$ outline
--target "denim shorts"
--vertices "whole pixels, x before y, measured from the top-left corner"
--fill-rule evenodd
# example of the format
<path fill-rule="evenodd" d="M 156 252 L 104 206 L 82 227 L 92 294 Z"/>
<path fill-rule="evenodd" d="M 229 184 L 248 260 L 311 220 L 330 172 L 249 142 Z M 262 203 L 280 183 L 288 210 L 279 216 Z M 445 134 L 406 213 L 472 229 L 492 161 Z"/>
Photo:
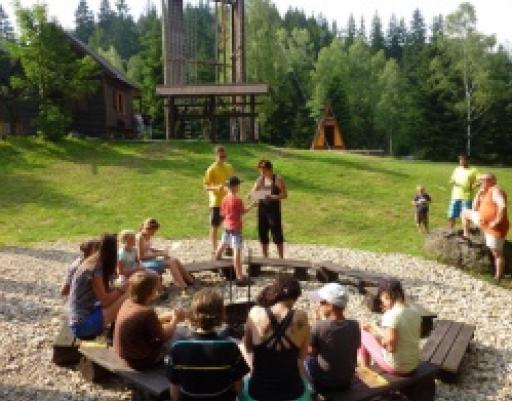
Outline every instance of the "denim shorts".
<path fill-rule="evenodd" d="M 471 209 L 472 207 L 472 201 L 470 200 L 452 199 L 450 202 L 447 215 L 448 215 L 448 219 L 456 219 L 460 217 L 462 211 L 466 209 Z"/>
<path fill-rule="evenodd" d="M 103 315 L 102 307 L 100 303 L 97 303 L 87 317 L 80 322 L 72 325 L 70 327 L 71 330 L 76 337 L 84 339 L 89 338 L 93 338 L 98 336 L 102 334 L 104 326 Z"/>
<path fill-rule="evenodd" d="M 241 250 L 243 245 L 243 240 L 241 232 L 236 230 L 225 230 L 222 236 L 222 244 L 231 248 Z"/>
<path fill-rule="evenodd" d="M 165 261 L 162 259 L 158 259 L 154 258 L 156 259 L 150 259 L 141 261 L 141 265 L 146 269 L 152 270 L 160 274 L 163 274 L 165 270 Z"/>

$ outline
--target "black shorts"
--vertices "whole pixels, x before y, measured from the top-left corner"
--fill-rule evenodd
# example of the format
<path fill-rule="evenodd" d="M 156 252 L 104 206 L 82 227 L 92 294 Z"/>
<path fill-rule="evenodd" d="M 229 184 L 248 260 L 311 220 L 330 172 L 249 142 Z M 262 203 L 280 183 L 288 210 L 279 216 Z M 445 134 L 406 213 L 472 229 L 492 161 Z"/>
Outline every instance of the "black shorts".
<path fill-rule="evenodd" d="M 219 227 L 221 224 L 223 220 L 223 219 L 220 213 L 220 207 L 211 207 L 210 210 L 210 225 L 213 227 Z"/>
<path fill-rule="evenodd" d="M 281 211 L 279 205 L 275 205 L 274 207 L 262 207 L 261 204 L 258 210 L 258 231 L 259 239 L 262 244 L 267 244 L 270 242 L 269 235 L 269 230 L 272 235 L 273 242 L 276 244 L 282 244 L 284 241 L 281 217 Z"/>
<path fill-rule="evenodd" d="M 423 224 L 428 223 L 428 219 L 429 211 L 428 209 L 421 209 L 416 211 L 416 222 L 419 224 Z"/>

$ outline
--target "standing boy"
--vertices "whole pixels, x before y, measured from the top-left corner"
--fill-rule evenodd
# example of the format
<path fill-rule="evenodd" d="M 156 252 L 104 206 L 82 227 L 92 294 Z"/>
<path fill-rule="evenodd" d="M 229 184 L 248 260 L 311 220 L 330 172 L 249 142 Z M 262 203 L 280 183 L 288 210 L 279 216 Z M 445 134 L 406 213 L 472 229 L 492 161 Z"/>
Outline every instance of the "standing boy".
<path fill-rule="evenodd" d="M 203 180 L 204 188 L 209 194 L 210 218 L 210 228 L 209 237 L 211 241 L 214 253 L 217 248 L 217 232 L 222 220 L 220 213 L 220 207 L 223 199 L 226 194 L 225 183 L 229 177 L 234 176 L 234 171 L 231 165 L 226 162 L 227 156 L 225 148 L 222 146 L 217 146 L 215 149 L 215 162 L 208 167 Z"/>
<path fill-rule="evenodd" d="M 239 188 L 241 182 L 238 177 L 232 176 L 227 180 L 228 193 L 222 201 L 220 213 L 224 220 L 224 230 L 220 246 L 216 249 L 215 258 L 219 260 L 226 247 L 230 246 L 233 250 L 233 263 L 235 271 L 237 285 L 245 285 L 249 284 L 250 280 L 247 276 L 244 276 L 242 271 L 241 256 L 243 242 L 242 235 L 242 215 L 248 212 L 257 204 L 254 202 L 246 209 L 241 198 L 238 196 Z"/>
<path fill-rule="evenodd" d="M 413 203 L 416 209 L 415 214 L 415 219 L 418 231 L 424 233 L 428 233 L 429 211 L 429 206 L 432 201 L 430 195 L 426 191 L 424 186 L 418 185 L 416 188 L 416 194 L 414 198 Z"/>
<path fill-rule="evenodd" d="M 471 209 L 472 205 L 472 191 L 476 186 L 478 173 L 476 169 L 469 166 L 469 158 L 465 155 L 459 155 L 459 166 L 454 169 L 450 179 L 450 183 L 453 184 L 451 199 L 448 210 L 449 227 L 453 229 L 455 224 L 455 220 L 460 217 L 462 211 L 466 209 Z"/>

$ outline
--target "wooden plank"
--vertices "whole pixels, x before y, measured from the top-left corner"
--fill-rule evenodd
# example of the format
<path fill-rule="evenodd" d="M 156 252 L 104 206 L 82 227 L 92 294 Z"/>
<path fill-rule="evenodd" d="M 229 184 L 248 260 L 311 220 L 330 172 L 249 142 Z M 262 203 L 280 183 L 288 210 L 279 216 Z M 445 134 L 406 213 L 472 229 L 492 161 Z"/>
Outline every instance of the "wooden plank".
<path fill-rule="evenodd" d="M 464 355 L 474 334 L 476 327 L 471 325 L 464 324 L 458 335 L 443 364 L 442 369 L 451 373 L 457 373 Z"/>
<path fill-rule="evenodd" d="M 84 356 L 95 363 L 140 388 L 142 388 L 155 396 L 160 397 L 166 393 L 169 389 L 169 383 L 165 375 L 165 369 L 162 367 L 146 371 L 137 371 L 129 367 L 124 360 L 119 357 L 112 348 L 92 347 L 81 346 L 78 351 Z"/>
<path fill-rule="evenodd" d="M 245 258 L 244 263 L 251 265 L 255 265 L 272 267 L 295 268 L 305 268 L 307 269 L 312 268 L 312 263 L 309 261 L 289 259 L 272 258 L 254 257 L 249 258 Z"/>
<path fill-rule="evenodd" d="M 452 322 L 449 329 L 443 338 L 439 346 L 433 355 L 430 359 L 431 363 L 442 368 L 446 357 L 449 351 L 452 347 L 462 328 L 462 324 L 456 322 Z"/>
<path fill-rule="evenodd" d="M 264 95 L 269 92 L 269 88 L 268 84 L 260 83 L 237 83 L 235 84 L 226 84 L 186 85 L 161 85 L 157 86 L 156 91 L 157 95 L 164 96 L 226 96 L 249 95 Z"/>
<path fill-rule="evenodd" d="M 210 270 L 214 270 L 232 267 L 233 263 L 231 259 L 220 259 L 222 260 L 217 260 L 203 261 L 195 262 L 184 264 L 185 269 L 190 272 L 198 272 Z"/>
<path fill-rule="evenodd" d="M 424 361 L 430 361 L 433 355 L 438 348 L 451 325 L 451 322 L 446 320 L 439 320 L 437 326 L 424 346 L 421 353 L 421 359 Z"/>
<path fill-rule="evenodd" d="M 355 380 L 349 389 L 340 391 L 323 394 L 327 401 L 369 401 L 377 396 L 386 394 L 392 390 L 404 390 L 412 387 L 419 383 L 423 384 L 427 381 L 433 382 L 435 375 L 439 369 L 430 364 L 423 362 L 418 367 L 413 375 L 408 377 L 399 377 L 387 374 L 377 369 L 373 369 L 389 381 L 389 385 L 376 388 L 370 388 L 359 380 Z M 434 400 L 434 393 L 428 395 L 423 399 Z"/>

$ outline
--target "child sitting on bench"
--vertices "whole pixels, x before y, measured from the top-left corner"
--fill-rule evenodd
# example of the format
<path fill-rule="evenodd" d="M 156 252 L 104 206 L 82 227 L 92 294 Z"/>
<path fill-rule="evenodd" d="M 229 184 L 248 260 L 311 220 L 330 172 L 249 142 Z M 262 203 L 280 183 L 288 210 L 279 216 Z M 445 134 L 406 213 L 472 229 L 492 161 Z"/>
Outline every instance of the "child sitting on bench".
<path fill-rule="evenodd" d="M 225 313 L 223 299 L 216 291 L 207 288 L 197 292 L 192 299 L 191 310 L 189 319 L 194 333 L 191 338 L 175 342 L 169 354 L 168 365 L 168 377 L 171 383 L 171 400 L 176 401 L 210 400 L 234 401 L 241 392 L 241 379 L 249 372 L 249 368 L 238 346 L 231 338 L 218 334 L 215 329 L 223 324 Z"/>
<path fill-rule="evenodd" d="M 151 240 L 156 233 L 160 226 L 157 220 L 153 218 L 149 218 L 145 220 L 136 236 L 137 248 L 137 254 L 141 264 L 144 268 L 153 270 L 161 275 L 166 269 L 170 271 L 176 285 L 179 289 L 184 290 L 190 285 L 194 284 L 194 279 L 191 274 L 187 271 L 179 260 L 170 256 L 167 251 L 157 249 L 152 247 Z"/>
<path fill-rule="evenodd" d="M 65 280 L 61 288 L 61 296 L 68 296 L 72 279 L 76 271 L 81 264 L 86 259 L 98 250 L 100 244 L 100 240 L 94 239 L 82 243 L 80 246 L 81 255 L 72 262 L 67 268 Z"/>
<path fill-rule="evenodd" d="M 118 355 L 126 361 L 131 368 L 139 370 L 146 370 L 163 361 L 163 357 L 168 349 L 164 346 L 173 336 L 178 323 L 184 320 L 185 314 L 182 310 L 176 309 L 164 314 L 158 315 L 149 305 L 158 296 L 159 276 L 155 273 L 143 270 L 134 273 L 129 280 L 128 297 L 119 310 L 114 331 L 114 348 Z"/>
<path fill-rule="evenodd" d="M 386 279 L 379 282 L 378 294 L 384 313 L 382 317 L 382 329 L 368 323 L 362 323 L 360 359 L 363 366 L 368 366 L 371 357 L 378 366 L 388 373 L 400 376 L 406 376 L 412 373 L 420 362 L 420 349 L 419 345 L 420 339 L 421 318 L 417 311 L 405 305 L 405 296 L 400 282 L 395 279 Z"/>
<path fill-rule="evenodd" d="M 122 282 L 128 279 L 132 275 L 138 271 L 142 271 L 143 269 L 139 262 L 137 255 L 137 251 L 135 247 L 136 243 L 136 235 L 135 231 L 129 230 L 122 230 L 118 236 L 119 245 L 118 248 L 118 262 L 117 266 L 118 274 Z"/>

